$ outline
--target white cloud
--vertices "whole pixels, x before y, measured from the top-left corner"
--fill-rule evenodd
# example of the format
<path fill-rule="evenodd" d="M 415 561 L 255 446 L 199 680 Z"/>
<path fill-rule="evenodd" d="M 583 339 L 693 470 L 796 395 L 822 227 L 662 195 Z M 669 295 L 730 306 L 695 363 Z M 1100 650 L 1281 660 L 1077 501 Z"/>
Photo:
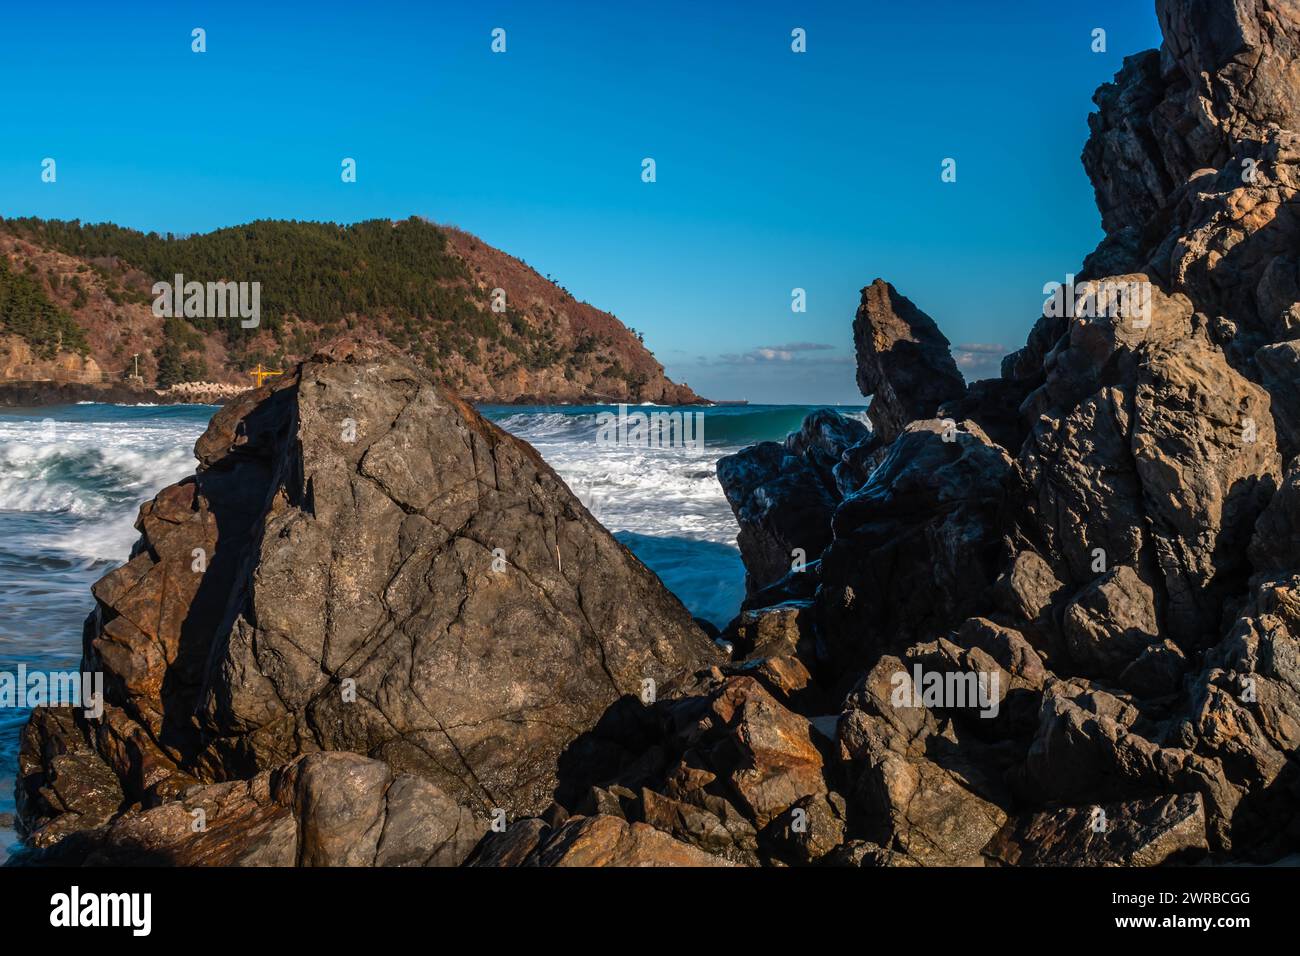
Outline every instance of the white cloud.
<path fill-rule="evenodd" d="M 793 342 L 788 344 L 759 346 L 747 352 L 741 353 L 723 353 L 717 356 L 716 362 L 725 365 L 750 365 L 770 363 L 783 363 L 807 365 L 839 365 L 853 363 L 853 359 L 846 356 L 831 356 L 812 358 L 801 358 L 801 353 L 832 351 L 836 348 L 831 345 L 807 342 Z"/>
<path fill-rule="evenodd" d="M 953 347 L 954 361 L 968 380 L 996 376 L 1000 370 L 1001 358 L 1008 350 L 1004 345 L 993 343 L 966 343 Z"/>

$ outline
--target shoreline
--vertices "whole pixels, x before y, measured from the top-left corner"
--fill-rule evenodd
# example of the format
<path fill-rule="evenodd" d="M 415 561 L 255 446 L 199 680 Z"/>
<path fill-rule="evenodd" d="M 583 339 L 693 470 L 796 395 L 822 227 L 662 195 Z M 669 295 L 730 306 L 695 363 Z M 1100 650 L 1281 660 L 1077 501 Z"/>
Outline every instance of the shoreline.
<path fill-rule="evenodd" d="M 53 407 L 88 402 L 128 406 L 151 405 L 222 405 L 233 396 L 201 392 L 188 395 L 169 394 L 163 391 L 120 384 L 95 385 L 83 383 L 48 382 L 0 382 L 0 408 L 12 409 Z"/>
<path fill-rule="evenodd" d="M 0 409 L 38 408 L 71 405 L 87 402 L 118 405 L 223 405 L 234 397 L 254 389 L 250 388 L 227 394 L 220 394 L 215 391 L 196 390 L 190 394 L 177 394 L 146 387 L 133 386 L 122 383 L 109 384 L 63 383 L 51 381 L 0 381 Z M 496 397 L 464 397 L 472 404 L 493 406 L 547 406 L 618 405 L 639 406 L 644 403 L 613 396 L 592 396 L 583 401 L 574 401 L 568 396 L 561 398 L 534 395 L 525 395 L 506 400 Z M 703 398 L 697 402 L 666 407 L 736 407 L 749 403 L 734 401 L 712 401 Z"/>

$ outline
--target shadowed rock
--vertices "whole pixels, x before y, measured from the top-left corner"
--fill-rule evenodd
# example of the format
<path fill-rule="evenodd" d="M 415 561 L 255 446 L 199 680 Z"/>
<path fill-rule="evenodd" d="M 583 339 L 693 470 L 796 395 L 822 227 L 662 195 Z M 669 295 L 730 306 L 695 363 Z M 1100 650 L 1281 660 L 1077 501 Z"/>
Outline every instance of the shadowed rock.
<path fill-rule="evenodd" d="M 740 527 L 737 539 L 747 570 L 747 595 L 752 596 L 817 559 L 831 539 L 830 518 L 840 498 L 856 484 L 842 461 L 851 450 L 869 444 L 872 434 L 863 423 L 823 408 L 806 417 L 799 431 L 789 434 L 784 443 L 761 442 L 719 460 L 715 472 Z"/>
<path fill-rule="evenodd" d="M 676 840 L 651 826 L 641 823 L 631 823 L 614 816 L 573 817 L 557 828 L 551 828 L 533 820 L 521 822 L 488 842 L 471 866 L 604 867 L 725 867 L 733 864 Z"/>
<path fill-rule="evenodd" d="M 1000 865 L 1036 866 L 1156 866 L 1176 858 L 1183 863 L 1207 851 L 1203 802 L 1197 793 L 1085 808 L 1069 808 L 1013 819 L 1004 826 L 984 850 L 985 858 Z"/>
<path fill-rule="evenodd" d="M 247 780 L 191 787 L 180 798 L 151 809 L 126 812 L 100 833 L 77 832 L 39 859 L 45 863 L 126 866 L 151 865 L 224 866 L 456 866 L 466 859 L 486 830 L 489 822 L 454 801 L 426 780 L 410 775 L 395 775 L 385 763 L 348 753 L 315 753 Z"/>
<path fill-rule="evenodd" d="M 788 453 L 781 443 L 765 441 L 719 459 L 715 472 L 740 527 L 736 540 L 746 567 L 746 591 L 750 595 L 783 579 L 798 561 L 816 561 L 831 539 L 830 523 L 837 499 L 819 475 L 804 459 Z"/>
<path fill-rule="evenodd" d="M 877 279 L 862 290 L 861 303 L 852 327 L 857 355 L 857 379 L 861 393 L 872 398 L 868 413 L 876 443 L 888 444 L 912 421 L 932 417 L 941 403 L 965 395 L 965 383 L 949 351 L 949 342 L 939 330 L 934 321 L 882 279 Z"/>
<path fill-rule="evenodd" d="M 834 519 L 835 540 L 823 556 L 819 600 L 828 651 L 841 666 L 870 659 L 873 653 L 950 629 L 982 608 L 997 577 L 994 564 L 999 542 L 992 520 L 1001 502 L 1010 462 L 1005 452 L 990 441 L 976 425 L 929 421 L 913 423 L 889 448 L 868 482 L 837 509 Z"/>

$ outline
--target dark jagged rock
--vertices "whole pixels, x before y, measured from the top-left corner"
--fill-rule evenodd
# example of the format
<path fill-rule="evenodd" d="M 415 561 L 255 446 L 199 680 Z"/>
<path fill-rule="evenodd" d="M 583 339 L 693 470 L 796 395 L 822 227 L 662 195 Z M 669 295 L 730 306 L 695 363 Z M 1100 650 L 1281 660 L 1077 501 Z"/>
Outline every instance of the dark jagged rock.
<path fill-rule="evenodd" d="M 880 444 L 889 444 L 910 421 L 931 417 L 942 403 L 962 396 L 966 392 L 964 380 L 949 352 L 949 343 L 932 319 L 881 278 L 864 288 L 853 327 L 854 341 L 857 354 L 857 379 L 861 393 L 872 398 L 868 414 L 872 425 L 873 439 Z"/>
<path fill-rule="evenodd" d="M 167 865 L 242 866 L 457 866 L 466 859 L 487 829 L 488 821 L 452 800 L 428 781 L 410 774 L 395 775 L 384 762 L 349 753 L 315 753 L 246 780 L 190 787 L 182 796 L 155 808 L 121 814 L 99 833 L 78 832 L 37 860 L 46 863 L 127 866 Z"/>
<path fill-rule="evenodd" d="M 1029 384 L 1006 379 L 988 379 L 971 383 L 965 394 L 959 398 L 946 401 L 939 405 L 935 414 L 937 418 L 957 421 L 972 420 L 996 443 L 1013 453 L 1023 444 L 1028 431 L 1019 413 L 1019 408 L 1032 389 Z"/>
<path fill-rule="evenodd" d="M 830 522 L 837 500 L 815 468 L 777 442 L 763 442 L 718 460 L 716 474 L 741 529 L 737 539 L 746 568 L 746 590 L 750 595 L 784 578 L 797 563 L 816 560 L 831 539 Z"/>
<path fill-rule="evenodd" d="M 1099 578 L 1085 589 L 1065 611 L 1062 626 L 1073 663 L 1082 674 L 1115 676 L 1151 645 L 1158 642 L 1158 628 L 1152 591 L 1129 566 L 1121 566 Z"/>
<path fill-rule="evenodd" d="M 741 612 L 766 608 L 793 601 L 812 600 L 820 583 L 820 558 L 808 562 L 801 567 L 797 566 L 791 569 L 785 576 L 765 587 L 748 594 L 742 603 Z"/>
<path fill-rule="evenodd" d="M 1267 393 L 1232 368 L 1219 348 L 1191 326 L 1190 307 L 1156 294 L 1151 327 L 1137 330 L 1121 319 L 1078 321 L 1058 346 L 1045 384 L 1037 392 L 1041 418 L 1019 456 L 1028 526 L 1056 558 L 1055 569 L 1064 580 L 1083 584 L 1107 568 L 1128 564 L 1162 590 L 1159 598 L 1170 623 L 1187 642 L 1205 641 L 1217 625 L 1226 593 L 1245 584 L 1244 545 L 1280 474 Z"/>
<path fill-rule="evenodd" d="M 1229 318 L 1238 338 L 1228 351 L 1235 365 L 1244 365 L 1259 346 L 1294 334 L 1295 237 L 1300 226 L 1292 199 L 1300 182 L 1296 131 L 1300 124 L 1300 79 L 1292 65 L 1300 31 L 1300 20 L 1292 4 L 1261 0 L 1230 4 L 1158 0 L 1157 9 L 1166 38 L 1162 49 L 1129 58 L 1113 83 L 1102 87 L 1094 98 L 1101 110 L 1089 119 L 1093 130 L 1082 159 L 1095 186 L 1107 236 L 1102 248 L 1125 250 L 1106 272 L 1143 271 L 1191 297 L 1204 312 Z"/>
<path fill-rule="evenodd" d="M 1291 463 L 1300 452 L 1300 341 L 1287 341 L 1264 346 L 1255 353 L 1254 360 L 1261 383 L 1270 393 L 1272 414 L 1276 428 L 1278 446 L 1284 462 Z M 1292 294 L 1292 301 L 1300 302 L 1300 289 Z"/>
<path fill-rule="evenodd" d="M 36 708 L 22 734 L 18 782 L 15 792 L 19 822 L 27 834 L 29 846 L 48 847 L 78 830 L 93 830 L 109 822 L 122 807 L 124 800 L 122 785 L 113 771 L 96 750 L 71 708 Z"/>
<path fill-rule="evenodd" d="M 743 611 L 734 623 L 736 654 L 744 659 L 754 659 L 791 654 L 801 651 L 811 653 L 807 646 L 813 638 L 813 603 L 809 601 L 790 601 L 753 611 Z"/>
<path fill-rule="evenodd" d="M 994 598 L 1002 612 L 1009 615 L 1011 619 L 1023 622 L 1027 631 L 1037 637 L 1040 644 L 1047 644 L 1054 632 L 1054 606 L 1064 589 L 1047 562 L 1035 551 L 1025 550 L 1016 553 L 1007 570 L 1001 574 L 995 584 Z"/>
<path fill-rule="evenodd" d="M 615 816 L 573 817 L 557 828 L 551 828 L 534 820 L 522 821 L 488 842 L 483 851 L 470 865 L 477 866 L 581 867 L 704 867 L 731 866 L 729 862 L 674 839 L 660 830 L 642 823 L 630 823 Z"/>
<path fill-rule="evenodd" d="M 774 659 L 700 673 L 675 697 L 658 701 L 650 711 L 651 725 L 632 721 L 606 731 L 626 748 L 622 765 L 604 778 L 593 780 L 585 799 L 573 802 L 579 813 L 610 813 L 630 821 L 651 824 L 679 840 L 734 862 L 750 865 L 772 857 L 795 863 L 812 861 L 830 850 L 825 825 L 841 818 L 818 803 L 832 798 L 826 775 L 833 744 L 811 721 L 786 705 L 799 695 L 785 695 L 785 702 L 766 688 L 775 681 L 757 667 Z"/>
<path fill-rule="evenodd" d="M 835 470 L 849 449 L 871 439 L 871 430 L 860 421 L 846 417 L 830 409 L 820 409 L 806 416 L 799 430 L 788 435 L 784 443 L 787 452 L 802 459 L 817 472 L 834 497 L 842 497 L 844 493 L 837 482 Z"/>
<path fill-rule="evenodd" d="M 871 443 L 871 432 L 864 424 L 827 408 L 808 414 L 798 431 L 792 433 L 782 442 L 762 442 L 720 459 L 715 472 L 740 527 L 738 542 L 747 570 L 747 596 L 751 601 L 757 593 L 786 579 L 797 590 L 803 583 L 815 589 L 815 583 L 796 581 L 810 564 L 815 563 L 831 538 L 830 518 L 842 495 L 858 486 L 843 460 L 854 451 Z M 806 588 L 799 595 L 810 593 Z"/>
<path fill-rule="evenodd" d="M 939 720 L 925 707 L 898 707 L 896 674 L 907 677 L 911 670 L 896 658 L 884 657 L 849 696 L 837 727 L 842 757 L 849 766 L 849 797 L 874 821 L 874 840 L 922 865 L 979 865 L 979 852 L 1006 821 L 1005 811 L 988 797 L 998 788 L 995 779 L 961 753 L 951 726 L 941 728 Z"/>
<path fill-rule="evenodd" d="M 950 629 L 982 609 L 997 575 L 995 562 L 1000 542 L 993 525 L 1011 462 L 974 423 L 915 422 L 890 446 L 868 482 L 839 506 L 834 518 L 835 539 L 822 558 L 819 605 L 829 653 L 843 666 L 868 659 L 879 650 Z"/>
<path fill-rule="evenodd" d="M 1185 706 L 1169 733 L 1169 743 L 1195 751 L 1208 767 L 1218 769 L 1218 774 L 1197 788 L 1207 796 L 1207 827 L 1213 848 L 1233 851 L 1247 857 L 1266 860 L 1294 850 L 1300 827 L 1300 771 L 1295 758 L 1300 740 L 1300 577 L 1293 573 L 1260 580 L 1224 639 L 1205 655 L 1204 667 L 1189 680 Z"/>
<path fill-rule="evenodd" d="M 1263 572 L 1281 572 L 1300 568 L 1300 463 L 1293 463 L 1287 472 L 1281 486 L 1257 520 L 1248 550 L 1249 558 L 1255 570 Z"/>
<path fill-rule="evenodd" d="M 1207 851 L 1204 806 L 1198 793 L 1092 807 L 1060 809 L 1010 820 L 984 849 L 984 857 L 995 864 L 1018 866 L 1154 866 L 1169 862 L 1190 862 Z"/>
<path fill-rule="evenodd" d="M 922 865 L 903 852 L 883 848 L 873 842 L 855 839 L 849 839 L 825 857 L 825 862 L 832 866 L 866 868 L 889 867 L 918 867 Z"/>
<path fill-rule="evenodd" d="M 813 864 L 824 860 L 844 842 L 848 812 L 845 798 L 832 790 L 827 794 L 802 797 L 789 807 L 775 822 L 772 828 L 774 832 L 773 843 L 780 848 L 783 858 L 798 864 Z"/>

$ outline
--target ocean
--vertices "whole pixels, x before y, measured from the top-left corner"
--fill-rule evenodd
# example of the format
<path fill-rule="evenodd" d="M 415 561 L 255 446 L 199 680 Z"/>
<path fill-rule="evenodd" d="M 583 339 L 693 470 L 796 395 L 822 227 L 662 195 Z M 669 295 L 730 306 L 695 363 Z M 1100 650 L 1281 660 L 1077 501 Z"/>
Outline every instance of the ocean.
<path fill-rule="evenodd" d="M 15 673 L 23 663 L 30 670 L 79 670 L 82 623 L 93 606 L 90 584 L 126 559 L 137 534 L 133 525 L 139 506 L 165 486 L 193 472 L 193 445 L 216 410 L 213 406 L 123 406 L 84 404 L 0 413 L 0 672 Z M 704 414 L 704 444 L 689 448 L 632 448 L 597 444 L 599 414 L 617 410 L 610 406 L 482 406 L 479 411 L 508 431 L 532 443 L 597 518 L 655 572 L 693 614 L 723 627 L 737 612 L 744 593 L 744 570 L 734 541 L 738 528 L 713 473 L 716 459 L 757 441 L 784 438 L 816 407 L 751 405 L 680 409 Z M 29 711 L 0 707 L 0 860 L 18 845 L 6 815 L 12 815 L 19 733 Z M 862 417 L 864 408 L 841 408 L 842 413 Z"/>

